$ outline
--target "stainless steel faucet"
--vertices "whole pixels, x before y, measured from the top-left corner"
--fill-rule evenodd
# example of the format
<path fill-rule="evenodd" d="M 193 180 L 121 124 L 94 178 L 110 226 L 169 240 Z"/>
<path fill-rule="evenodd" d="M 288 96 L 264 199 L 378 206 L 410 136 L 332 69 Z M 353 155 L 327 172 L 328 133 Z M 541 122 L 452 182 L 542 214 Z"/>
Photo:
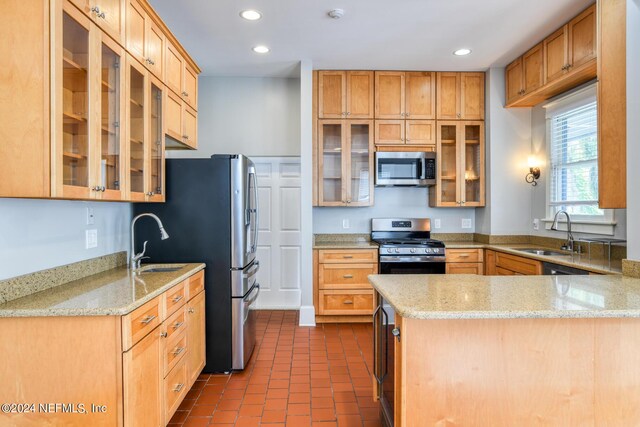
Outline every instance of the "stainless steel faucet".
<path fill-rule="evenodd" d="M 558 216 L 563 213 L 567 219 L 567 242 L 560 248 L 568 250 L 572 252 L 574 251 L 574 239 L 572 233 L 571 221 L 570 216 L 566 210 L 560 210 L 555 214 L 551 230 L 560 231 L 557 227 L 558 225 Z"/>
<path fill-rule="evenodd" d="M 136 221 L 142 217 L 148 216 L 154 218 L 158 225 L 160 230 L 161 240 L 165 240 L 169 238 L 168 234 L 165 230 L 161 221 L 155 214 L 149 213 L 142 213 L 133 218 L 131 225 L 131 242 L 130 261 L 129 268 L 132 270 L 136 270 L 140 268 L 140 263 L 143 258 L 149 258 L 144 256 L 146 250 L 147 240 L 143 244 L 143 249 L 141 253 L 135 254 L 135 237 L 134 228 Z"/>

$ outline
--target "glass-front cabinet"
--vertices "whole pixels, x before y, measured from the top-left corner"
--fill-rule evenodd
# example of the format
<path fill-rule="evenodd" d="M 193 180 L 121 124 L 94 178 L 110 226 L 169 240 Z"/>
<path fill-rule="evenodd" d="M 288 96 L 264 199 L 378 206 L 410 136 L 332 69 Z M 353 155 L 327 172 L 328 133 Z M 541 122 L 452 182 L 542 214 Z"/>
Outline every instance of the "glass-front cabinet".
<path fill-rule="evenodd" d="M 149 136 L 150 164 L 149 171 L 150 175 L 147 201 L 160 202 L 164 202 L 164 167 L 165 163 L 164 152 L 163 108 L 163 87 L 159 80 L 152 77 L 150 82 L 149 119 Z"/>
<path fill-rule="evenodd" d="M 433 207 L 473 207 L 484 206 L 485 202 L 484 179 L 485 175 L 484 166 L 484 122 L 478 121 L 437 121 L 437 179 L 436 186 L 430 187 L 429 204 Z"/>
<path fill-rule="evenodd" d="M 129 199 L 135 201 L 145 201 L 146 196 L 145 169 L 147 162 L 147 151 L 145 148 L 148 143 L 146 120 L 147 111 L 146 106 L 147 95 L 146 91 L 147 85 L 147 71 L 138 63 L 133 59 L 129 57 L 128 64 L 128 80 L 127 84 L 128 106 L 128 112 L 127 116 L 128 124 L 128 167 L 129 189 Z"/>
<path fill-rule="evenodd" d="M 318 170 L 319 196 L 319 206 L 373 206 L 373 122 L 368 120 L 320 120 L 318 124 L 318 152 L 319 166 Z"/>

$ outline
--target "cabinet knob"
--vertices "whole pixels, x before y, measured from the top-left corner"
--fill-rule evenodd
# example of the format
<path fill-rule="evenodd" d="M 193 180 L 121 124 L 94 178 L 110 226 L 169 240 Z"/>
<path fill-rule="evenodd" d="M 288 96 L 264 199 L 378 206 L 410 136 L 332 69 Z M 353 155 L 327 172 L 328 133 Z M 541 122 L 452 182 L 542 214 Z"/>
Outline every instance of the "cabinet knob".
<path fill-rule="evenodd" d="M 185 91 L 183 91 L 182 94 L 184 97 L 188 97 L 189 96 L 187 92 Z"/>
<path fill-rule="evenodd" d="M 410 113 L 406 113 L 405 116 L 405 117 L 409 117 L 410 115 Z"/>
<path fill-rule="evenodd" d="M 160 337 L 165 338 L 169 335 L 168 334 L 167 332 L 161 332 L 160 335 Z"/>
<path fill-rule="evenodd" d="M 182 138 L 186 140 L 190 139 L 189 138 L 188 135 L 183 135 Z"/>
<path fill-rule="evenodd" d="M 147 192 L 146 195 L 148 196 L 152 196 L 156 193 L 152 192 Z"/>
<path fill-rule="evenodd" d="M 190 314 L 196 313 L 195 312 L 194 308 L 189 308 L 188 311 Z"/>
<path fill-rule="evenodd" d="M 461 113 L 457 113 L 457 118 L 461 118 Z"/>
<path fill-rule="evenodd" d="M 349 112 L 346 113 L 347 117 L 348 116 L 352 114 Z"/>
<path fill-rule="evenodd" d="M 149 65 L 155 65 L 155 61 L 150 58 L 147 58 L 146 61 Z"/>

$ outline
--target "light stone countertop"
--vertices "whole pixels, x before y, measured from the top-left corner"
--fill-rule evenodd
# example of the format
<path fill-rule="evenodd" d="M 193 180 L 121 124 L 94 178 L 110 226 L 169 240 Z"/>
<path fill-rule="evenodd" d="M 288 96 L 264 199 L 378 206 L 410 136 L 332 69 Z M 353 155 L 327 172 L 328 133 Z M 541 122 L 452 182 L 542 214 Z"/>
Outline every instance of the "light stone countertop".
<path fill-rule="evenodd" d="M 182 266 L 179 270 L 173 272 L 141 273 L 134 274 L 125 266 L 112 269 L 58 286 L 13 300 L 0 305 L 0 317 L 78 316 L 124 315 L 134 310 L 192 275 L 205 268 L 205 264 L 199 263 L 189 263 L 187 264 L 162 264 L 161 267 Z M 154 264 L 143 267 L 151 268 Z"/>
<path fill-rule="evenodd" d="M 546 318 L 609 318 L 640 317 L 640 279 L 612 275 L 590 276 L 490 276 L 465 275 L 370 275 L 368 280 L 401 317 L 421 319 Z"/>
<path fill-rule="evenodd" d="M 318 242 L 313 244 L 313 249 L 320 249 L 318 250 L 327 249 L 378 249 L 378 245 L 374 242 L 369 241 L 333 242 L 324 242 Z"/>

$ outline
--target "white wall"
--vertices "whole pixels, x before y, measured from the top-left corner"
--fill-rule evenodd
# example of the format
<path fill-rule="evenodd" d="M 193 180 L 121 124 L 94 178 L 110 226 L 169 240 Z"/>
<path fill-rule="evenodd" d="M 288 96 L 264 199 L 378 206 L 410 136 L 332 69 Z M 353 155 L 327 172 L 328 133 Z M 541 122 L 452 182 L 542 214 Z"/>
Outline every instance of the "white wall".
<path fill-rule="evenodd" d="M 121 251 L 127 251 L 129 246 L 129 228 L 131 217 L 131 205 L 127 203 L 111 203 L 24 199 L 0 199 L 0 280 Z M 85 250 L 85 232 L 89 229 L 98 229 L 98 247 Z M 86 225 L 86 211 L 88 207 L 94 209 L 95 225 Z"/>
<path fill-rule="evenodd" d="M 313 233 L 317 234 L 340 233 L 370 233 L 370 218 L 409 217 L 426 217 L 432 219 L 432 232 L 463 233 L 472 233 L 476 230 L 474 225 L 475 217 L 473 208 L 460 209 L 454 208 L 429 208 L 428 203 L 428 188 L 396 187 L 376 187 L 375 192 L 375 206 L 356 208 L 320 207 L 313 208 Z M 471 219 L 471 229 L 461 229 L 461 219 Z M 441 219 L 441 229 L 435 229 L 434 219 Z M 343 225 L 344 218 L 349 221 L 350 228 L 344 230 Z"/>
<path fill-rule="evenodd" d="M 626 42 L 627 56 L 627 190 L 627 215 L 631 219 L 628 224 L 627 235 L 628 244 L 627 249 L 627 259 L 640 260 L 640 191 L 637 186 L 640 181 L 640 168 L 638 162 L 640 158 L 640 85 L 638 78 L 640 74 L 640 25 L 640 0 L 627 0 L 627 38 Z"/>
<path fill-rule="evenodd" d="M 167 157 L 179 158 L 208 157 L 212 154 L 222 154 L 239 153 L 251 156 L 300 156 L 300 80 L 288 78 L 207 77 L 201 77 L 199 81 L 198 102 L 198 141 L 199 149 L 195 151 L 169 151 Z"/>

